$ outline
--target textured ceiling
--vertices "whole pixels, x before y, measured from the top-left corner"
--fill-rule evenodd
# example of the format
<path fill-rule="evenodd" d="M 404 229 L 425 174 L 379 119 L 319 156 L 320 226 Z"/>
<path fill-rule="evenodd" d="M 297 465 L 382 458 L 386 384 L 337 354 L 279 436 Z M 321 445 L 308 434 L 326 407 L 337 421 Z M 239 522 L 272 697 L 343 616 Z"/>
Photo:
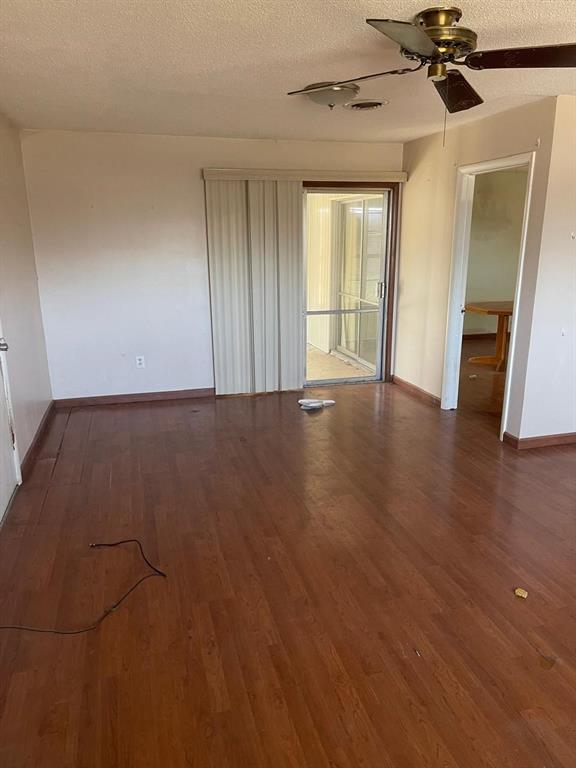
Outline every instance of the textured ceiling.
<path fill-rule="evenodd" d="M 364 23 L 367 17 L 408 19 L 428 4 L 423 0 L 0 0 L 0 110 L 25 127 L 238 137 L 383 141 L 403 141 L 440 130 L 444 119 L 443 105 L 423 71 L 413 75 L 375 80 L 362 86 L 361 96 L 390 99 L 390 105 L 374 112 L 358 114 L 337 108 L 332 112 L 301 97 L 286 97 L 284 92 L 317 81 L 340 79 L 405 65 L 394 44 Z M 460 0 L 464 15 L 461 24 L 478 32 L 479 49 L 576 41 L 576 0 Z M 466 73 L 487 103 L 459 116 L 448 116 L 449 125 L 473 120 L 549 95 L 576 93 L 576 70 L 555 70 Z"/>

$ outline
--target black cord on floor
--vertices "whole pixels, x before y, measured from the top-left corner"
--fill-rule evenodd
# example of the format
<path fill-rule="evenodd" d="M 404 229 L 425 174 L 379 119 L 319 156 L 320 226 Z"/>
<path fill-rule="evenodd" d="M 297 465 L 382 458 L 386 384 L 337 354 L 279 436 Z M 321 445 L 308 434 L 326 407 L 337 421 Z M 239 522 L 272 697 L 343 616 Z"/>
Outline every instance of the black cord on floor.
<path fill-rule="evenodd" d="M 167 577 L 166 573 L 154 566 L 147 557 L 144 552 L 141 542 L 137 539 L 127 539 L 109 543 L 96 543 L 90 544 L 90 548 L 97 548 L 114 547 L 129 543 L 135 543 L 138 545 L 141 556 L 150 569 L 154 571 L 158 576 Z"/>
<path fill-rule="evenodd" d="M 133 543 L 137 544 L 142 558 L 153 573 L 149 573 L 142 577 L 125 593 L 114 604 L 108 608 L 98 617 L 94 623 L 86 627 L 73 630 L 42 628 L 33 627 L 22 625 L 0 625 L 0 630 L 17 630 L 41 633 L 61 635 L 79 635 L 97 629 L 107 617 L 117 609 L 138 586 L 147 579 L 159 576 L 165 578 L 167 577 L 166 573 L 162 571 L 152 564 L 145 554 L 141 542 L 137 539 L 128 539 L 110 543 L 98 543 L 90 544 L 91 548 L 115 547 L 124 544 Z"/>

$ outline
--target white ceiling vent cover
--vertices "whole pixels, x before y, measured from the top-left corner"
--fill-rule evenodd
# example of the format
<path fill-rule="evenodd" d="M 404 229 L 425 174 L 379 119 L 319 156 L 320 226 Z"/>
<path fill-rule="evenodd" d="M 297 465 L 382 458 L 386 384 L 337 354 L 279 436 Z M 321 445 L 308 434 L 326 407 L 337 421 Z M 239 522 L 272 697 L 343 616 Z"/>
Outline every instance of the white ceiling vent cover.
<path fill-rule="evenodd" d="M 385 100 L 363 99 L 347 102 L 344 107 L 352 111 L 360 112 L 378 109 L 389 103 L 389 102 Z"/>

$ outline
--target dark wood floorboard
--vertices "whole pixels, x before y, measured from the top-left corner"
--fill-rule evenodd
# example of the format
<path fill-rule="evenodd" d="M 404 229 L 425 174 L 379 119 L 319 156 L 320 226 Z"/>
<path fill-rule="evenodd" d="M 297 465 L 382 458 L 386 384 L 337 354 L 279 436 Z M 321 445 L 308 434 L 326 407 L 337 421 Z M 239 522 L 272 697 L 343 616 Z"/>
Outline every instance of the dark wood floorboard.
<path fill-rule="evenodd" d="M 0 534 L 0 623 L 77 627 L 87 624 L 146 571 L 134 549 L 93 550 L 89 542 L 140 537 L 151 560 L 167 571 L 169 579 L 149 579 L 95 632 L 75 638 L 0 631 L 0 766 L 7 768 L 574 768 L 576 764 L 576 450 L 568 446 L 519 452 L 497 440 L 493 415 L 478 408 L 443 413 L 391 385 L 353 385 L 317 390 L 336 399 L 337 406 L 315 415 L 299 411 L 296 394 L 98 407 L 58 412 L 45 437 L 29 480 L 17 495 Z M 527 601 L 512 595 L 518 585 L 528 589 Z"/>
<path fill-rule="evenodd" d="M 494 366 L 483 365 L 469 362 L 469 358 L 473 356 L 493 355 L 495 347 L 495 339 L 482 339 L 464 338 L 462 345 L 458 400 L 458 408 L 462 411 L 469 411 L 492 417 L 495 431 L 499 432 L 502 413 L 506 375 L 506 370 L 496 371 Z"/>

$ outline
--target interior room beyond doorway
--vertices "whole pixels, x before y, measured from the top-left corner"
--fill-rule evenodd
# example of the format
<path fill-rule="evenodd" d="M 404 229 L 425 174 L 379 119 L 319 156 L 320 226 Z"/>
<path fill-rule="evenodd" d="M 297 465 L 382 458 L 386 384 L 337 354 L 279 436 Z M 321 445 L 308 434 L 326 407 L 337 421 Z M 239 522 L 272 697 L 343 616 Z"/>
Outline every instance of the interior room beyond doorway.
<path fill-rule="evenodd" d="M 508 361 L 510 329 L 517 283 L 518 268 L 521 245 L 528 172 L 527 165 L 477 175 L 475 180 L 467 271 L 458 407 L 490 414 L 500 419 L 502 412 Z"/>

